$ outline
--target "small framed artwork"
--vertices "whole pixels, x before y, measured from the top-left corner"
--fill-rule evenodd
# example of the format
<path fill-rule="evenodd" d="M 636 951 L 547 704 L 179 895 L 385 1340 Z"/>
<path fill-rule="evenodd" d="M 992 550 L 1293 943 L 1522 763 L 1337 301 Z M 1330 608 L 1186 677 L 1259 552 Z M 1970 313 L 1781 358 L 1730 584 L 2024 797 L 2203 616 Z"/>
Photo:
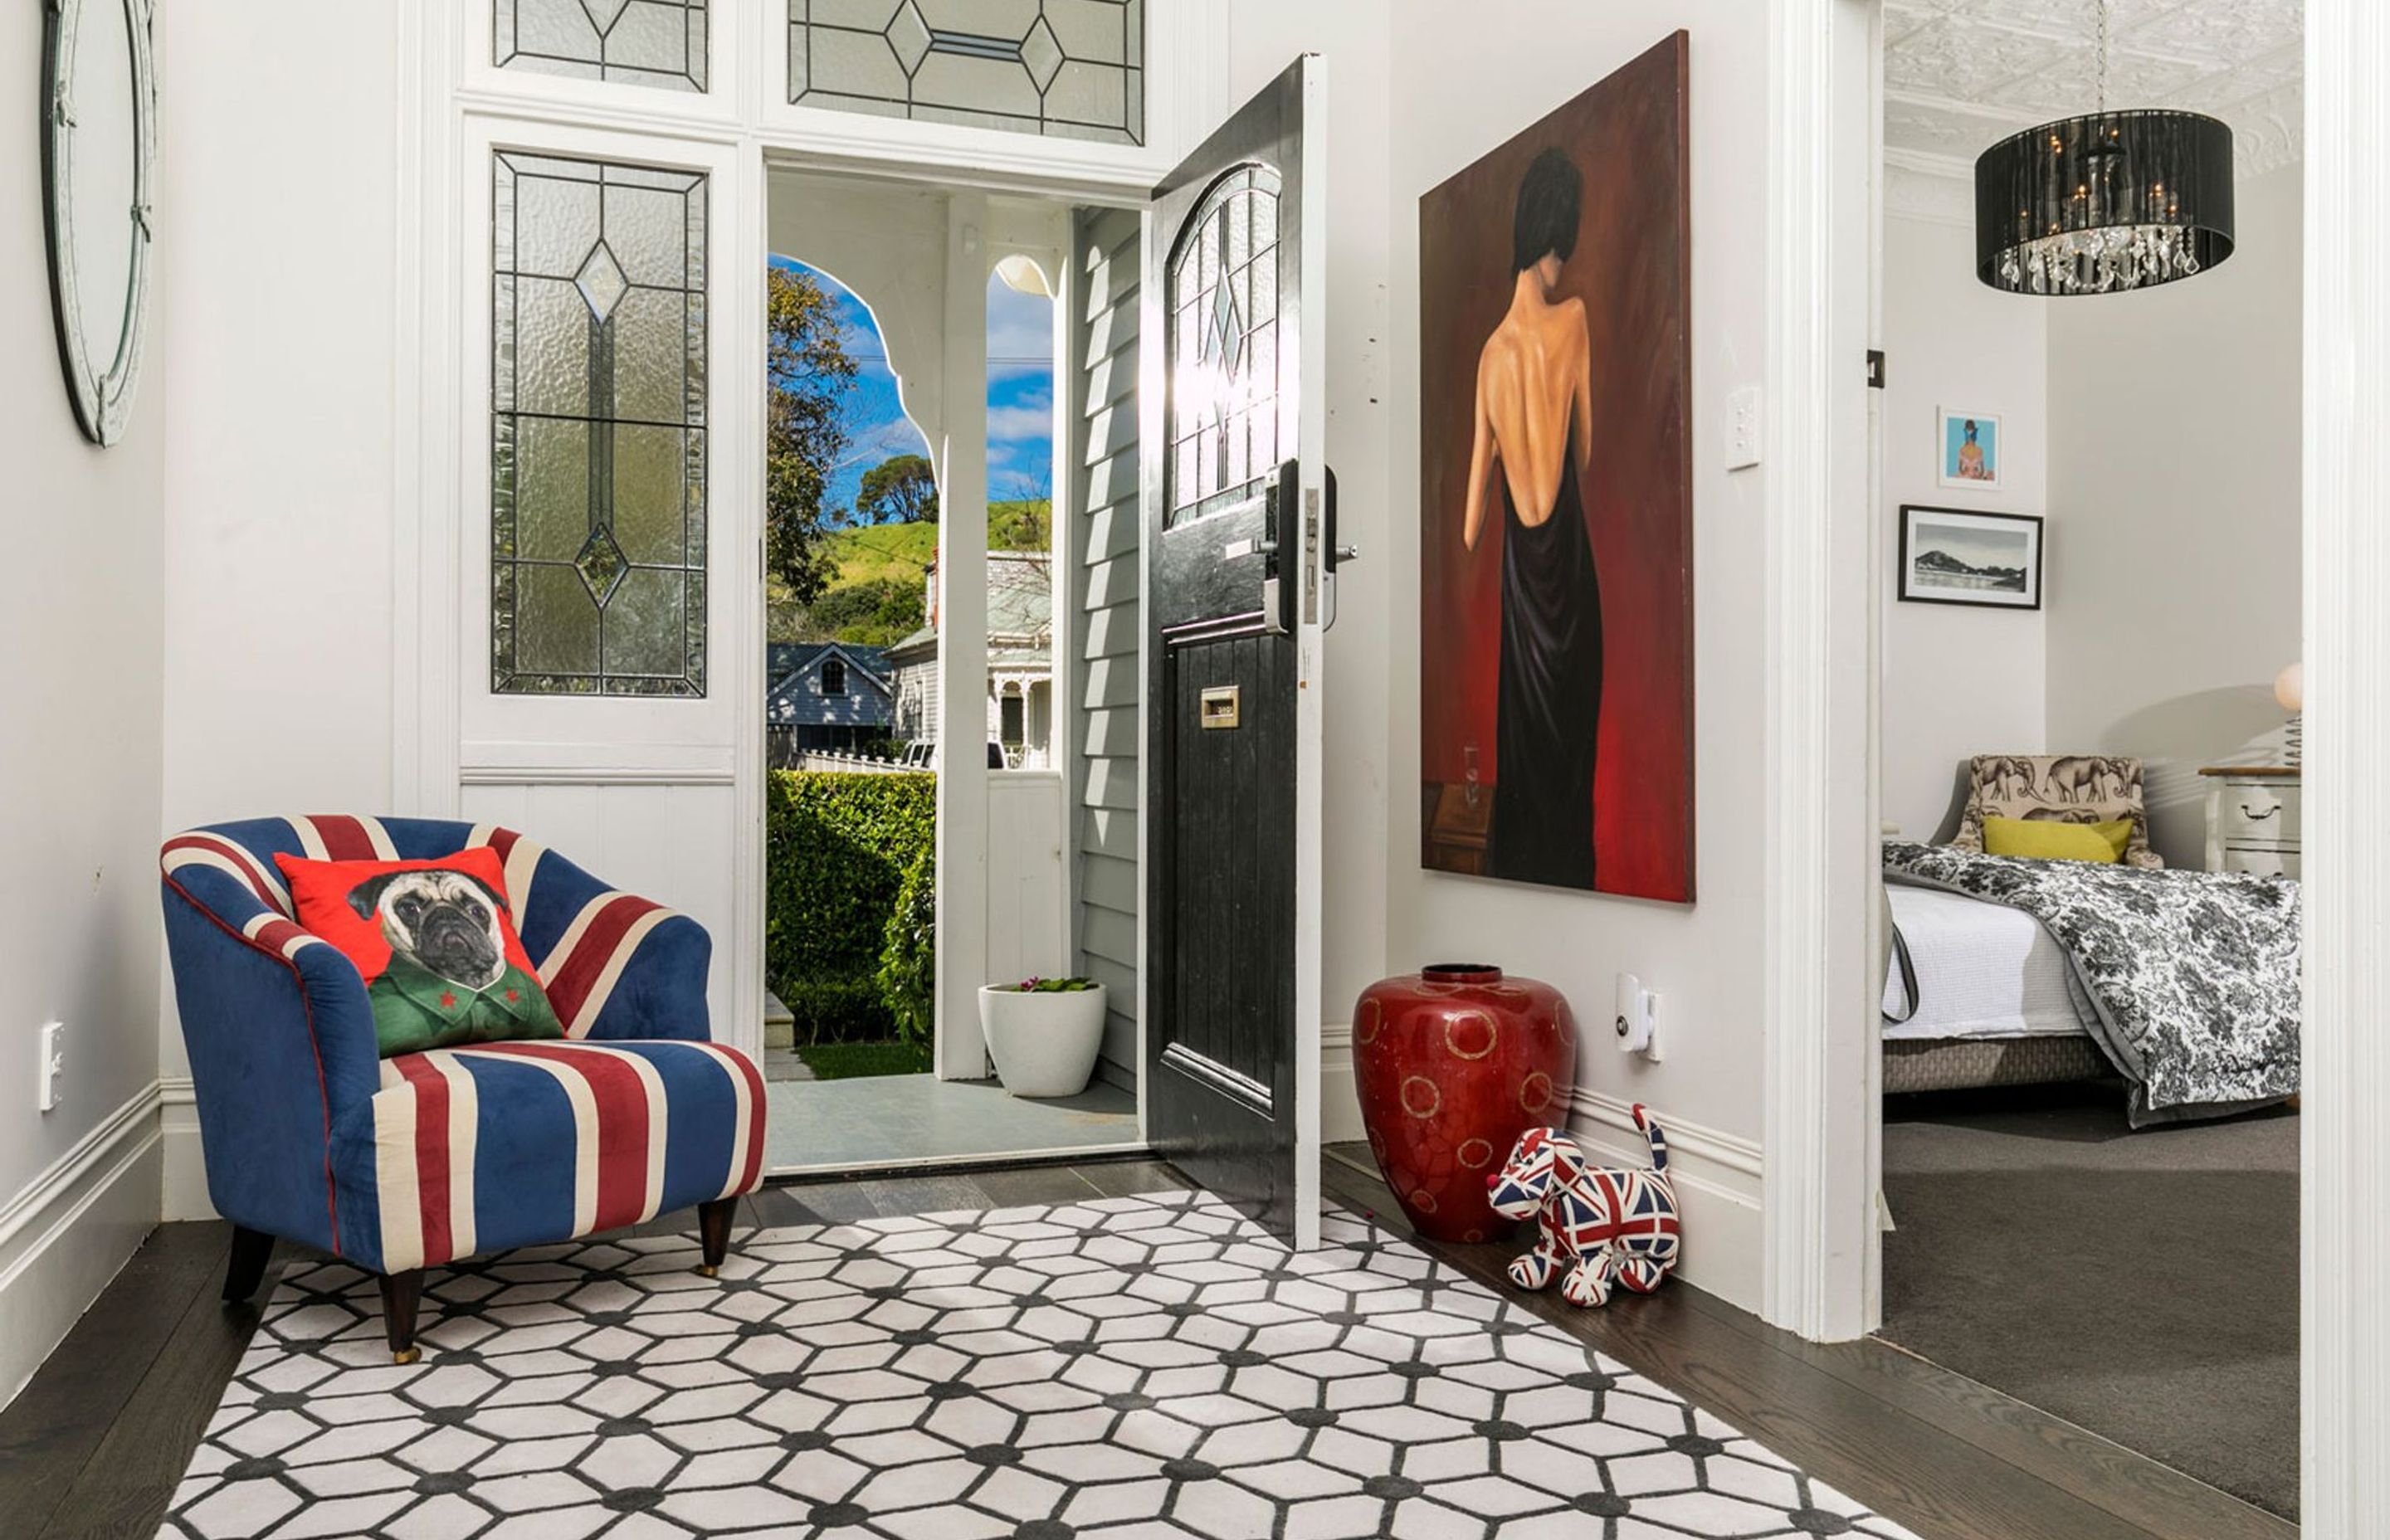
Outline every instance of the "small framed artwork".
<path fill-rule="evenodd" d="M 1941 408 L 1939 415 L 1939 483 L 1942 487 L 1972 490 L 1998 490 L 2002 484 L 2003 446 L 2000 434 L 2000 418 L 1996 415 Z"/>
<path fill-rule="evenodd" d="M 1903 601 L 2039 610 L 2042 594 L 2043 520 L 2036 516 L 1996 514 L 1920 506 L 1903 506 L 1898 599 Z"/>

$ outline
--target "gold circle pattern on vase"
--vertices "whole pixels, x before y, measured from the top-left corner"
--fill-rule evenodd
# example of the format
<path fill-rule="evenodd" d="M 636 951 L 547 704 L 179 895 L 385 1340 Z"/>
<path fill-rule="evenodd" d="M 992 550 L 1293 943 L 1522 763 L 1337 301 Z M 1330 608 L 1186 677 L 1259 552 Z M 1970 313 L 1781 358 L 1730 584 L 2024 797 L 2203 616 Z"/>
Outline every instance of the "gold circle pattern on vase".
<path fill-rule="evenodd" d="M 1457 1058 L 1468 1060 L 1482 1059 L 1491 1053 L 1498 1042 L 1498 1026 L 1492 1016 L 1484 1011 L 1457 1012 L 1446 1021 L 1444 1033 L 1446 1049 Z"/>

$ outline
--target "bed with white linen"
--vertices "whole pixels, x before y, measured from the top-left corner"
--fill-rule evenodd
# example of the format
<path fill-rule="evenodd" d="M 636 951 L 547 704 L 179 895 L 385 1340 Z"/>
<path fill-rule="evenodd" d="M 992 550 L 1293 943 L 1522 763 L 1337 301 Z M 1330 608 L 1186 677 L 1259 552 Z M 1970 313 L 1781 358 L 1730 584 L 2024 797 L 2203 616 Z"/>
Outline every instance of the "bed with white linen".
<path fill-rule="evenodd" d="M 2093 1042 L 2075 1003 L 2066 954 L 2037 918 L 2013 908 L 1937 890 L 1893 886 L 1886 889 L 1896 937 L 1883 990 L 1884 1091 L 1895 1093 L 2094 1078 L 2114 1072 Z"/>
<path fill-rule="evenodd" d="M 2081 860 L 2014 858 L 1894 841 L 1882 846 L 1884 879 L 1895 904 L 1899 991 L 1893 1012 L 1914 1035 L 1885 1043 L 1885 1086 L 1891 1090 L 2049 1080 L 2112 1068 L 2123 1084 L 2131 1125 L 2224 1116 L 2285 1100 L 2299 1090 L 2300 890 L 2295 879 Z M 2080 1033 L 2065 1031 L 2061 1002 L 2072 1010 Z M 1999 917 L 2000 910 L 2029 922 L 2027 930 Z M 1958 904 L 1918 904 L 1920 894 Z"/>

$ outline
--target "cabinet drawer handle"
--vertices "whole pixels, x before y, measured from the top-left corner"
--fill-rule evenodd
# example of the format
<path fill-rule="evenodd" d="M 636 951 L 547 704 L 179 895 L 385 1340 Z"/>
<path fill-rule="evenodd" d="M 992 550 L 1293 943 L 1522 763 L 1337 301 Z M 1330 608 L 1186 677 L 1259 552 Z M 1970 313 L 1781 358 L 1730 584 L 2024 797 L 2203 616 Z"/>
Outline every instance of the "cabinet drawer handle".
<path fill-rule="evenodd" d="M 2242 815 L 2250 821 L 2264 821 L 2277 815 L 2281 810 L 2281 805 L 2278 803 L 2261 812 L 2254 810 L 2247 803 L 2242 803 L 2241 808 Z"/>

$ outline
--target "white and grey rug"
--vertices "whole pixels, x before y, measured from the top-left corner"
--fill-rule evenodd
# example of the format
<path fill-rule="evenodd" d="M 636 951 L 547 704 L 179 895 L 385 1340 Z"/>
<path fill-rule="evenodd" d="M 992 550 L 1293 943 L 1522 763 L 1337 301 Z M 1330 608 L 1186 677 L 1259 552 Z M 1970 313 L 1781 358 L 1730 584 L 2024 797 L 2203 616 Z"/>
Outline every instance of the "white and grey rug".
<path fill-rule="evenodd" d="M 420 1364 L 390 1365 L 372 1279 L 335 1263 L 288 1271 L 173 1503 L 165 1534 L 202 1537 L 372 1536 L 398 1540 L 819 1534 L 910 1540 L 1416 1537 L 1421 1540 L 1855 1535 L 1913 1538 L 1737 1432 L 1362 1219 L 1330 1214 L 1323 1251 L 1291 1255 L 1213 1198 L 1172 1193 L 1069 1205 L 764 1231 L 749 1236 L 717 1281 L 696 1277 L 686 1238 L 601 1240 L 510 1253 L 430 1279 Z"/>

